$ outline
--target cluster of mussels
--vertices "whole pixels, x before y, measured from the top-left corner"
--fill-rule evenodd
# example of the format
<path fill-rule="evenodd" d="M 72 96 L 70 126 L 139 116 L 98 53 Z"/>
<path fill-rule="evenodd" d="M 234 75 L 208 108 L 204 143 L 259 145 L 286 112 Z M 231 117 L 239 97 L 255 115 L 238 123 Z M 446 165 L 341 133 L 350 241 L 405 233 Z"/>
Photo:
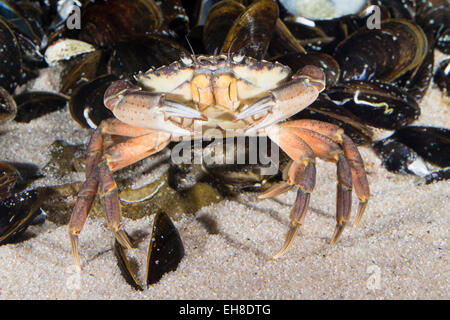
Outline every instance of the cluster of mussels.
<path fill-rule="evenodd" d="M 358 144 L 372 146 L 388 170 L 419 175 L 428 183 L 449 178 L 450 154 L 450 129 L 410 125 L 420 116 L 420 102 L 433 80 L 449 96 L 450 59 L 435 62 L 435 50 L 450 54 L 450 6 L 448 0 L 368 0 L 350 8 L 342 8 L 322 6 L 323 12 L 317 12 L 317 1 L 233 0 L 212 1 L 196 0 L 103 0 L 99 1 L 47 0 L 0 0 L 0 126 L 7 121 L 28 122 L 43 115 L 68 107 L 73 119 L 84 128 L 95 128 L 103 119 L 113 116 L 103 103 L 104 92 L 113 81 L 131 76 L 139 72 L 169 64 L 184 55 L 197 54 L 239 53 L 256 58 L 279 62 L 290 67 L 293 72 L 308 64 L 319 66 L 327 75 L 327 87 L 314 104 L 292 117 L 315 119 L 337 124 Z M 120 198 L 126 202 L 124 213 L 131 212 L 142 217 L 142 211 L 158 212 L 152 236 L 147 283 L 154 283 L 165 271 L 175 269 L 184 252 L 178 233 L 162 209 L 171 204 L 175 213 L 181 210 L 194 212 L 201 206 L 220 199 L 221 194 L 203 182 L 212 179 L 245 188 L 263 184 L 256 167 L 241 167 L 239 173 L 235 167 L 177 166 L 173 165 L 167 174 L 149 187 L 142 188 L 138 194 L 123 190 Z M 43 175 L 77 167 L 73 159 L 81 149 L 57 140 L 52 147 L 55 157 L 44 169 L 29 165 L 0 162 L 0 244 L 12 241 L 41 216 L 42 208 L 46 208 L 55 223 L 68 223 L 68 213 L 80 184 L 27 190 L 27 183 Z M 58 92 L 18 92 L 17 88 L 38 76 L 39 69 L 50 67 L 60 72 L 61 84 Z M 137 288 L 141 288 L 127 260 L 125 249 L 116 243 L 115 248 L 119 263 L 129 282 Z M 443 169 L 431 173 L 424 161 L 419 158 Z"/>

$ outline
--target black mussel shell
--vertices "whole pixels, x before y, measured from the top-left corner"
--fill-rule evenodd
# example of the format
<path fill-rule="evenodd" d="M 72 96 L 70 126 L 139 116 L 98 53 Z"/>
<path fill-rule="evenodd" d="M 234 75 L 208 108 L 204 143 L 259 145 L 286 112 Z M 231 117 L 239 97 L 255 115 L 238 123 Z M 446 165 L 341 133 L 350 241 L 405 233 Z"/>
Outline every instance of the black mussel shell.
<path fill-rule="evenodd" d="M 342 106 L 336 104 L 324 95 L 319 95 L 318 99 L 305 109 L 291 117 L 290 119 L 312 119 L 326 122 L 334 124 L 344 129 L 345 134 L 347 135 L 358 145 L 371 144 L 373 133 L 370 127 L 362 123 L 358 117 Z"/>
<path fill-rule="evenodd" d="M 17 113 L 17 106 L 16 102 L 10 93 L 2 87 L 0 85 L 0 124 L 6 123 L 7 122 L 15 117 Z"/>
<path fill-rule="evenodd" d="M 156 215 L 153 225 L 152 238 L 150 243 L 148 256 L 146 282 L 148 286 L 159 281 L 163 275 L 165 273 L 176 270 L 179 263 L 184 256 L 185 253 L 183 243 L 179 233 L 168 215 L 163 212 L 161 212 Z"/>
<path fill-rule="evenodd" d="M 148 70 L 152 67 L 156 68 L 167 65 L 176 60 L 179 60 L 181 55 L 189 55 L 189 51 L 176 42 L 169 39 L 158 36 L 148 35 L 150 36 L 139 36 L 121 41 L 114 45 L 111 50 L 112 53 L 108 63 L 108 72 L 123 77 L 128 77 L 135 73 Z"/>
<path fill-rule="evenodd" d="M 291 21 L 283 21 L 287 27 L 301 45 L 309 52 L 324 52 L 329 53 L 328 47 L 333 43 L 333 45 L 337 41 L 335 37 L 326 34 L 320 27 L 316 26 L 309 26 Z"/>
<path fill-rule="evenodd" d="M 441 90 L 447 94 L 447 96 L 450 96 L 450 58 L 442 61 L 439 65 L 435 73 L 434 78 L 435 83 L 436 83 Z"/>
<path fill-rule="evenodd" d="M 27 123 L 34 119 L 55 111 L 60 110 L 66 107 L 68 100 L 68 98 L 59 94 L 48 92 L 26 92 L 14 97 L 18 106 L 17 116 L 13 119 L 17 122 L 25 122 Z"/>
<path fill-rule="evenodd" d="M 15 167 L 8 163 L 0 161 L 0 200 L 10 197 L 17 183 L 20 178 L 20 173 Z"/>
<path fill-rule="evenodd" d="M 425 176 L 421 178 L 418 182 L 419 185 L 423 184 L 427 185 L 433 183 L 441 181 L 450 180 L 450 167 L 432 172 Z"/>
<path fill-rule="evenodd" d="M 283 64 L 288 66 L 295 72 L 300 69 L 307 65 L 312 65 L 316 66 L 320 68 L 324 71 L 326 78 L 326 87 L 329 87 L 335 84 L 338 80 L 340 73 L 340 69 L 339 65 L 335 59 L 331 56 L 327 54 L 323 53 L 316 53 L 292 53 L 281 56 L 274 59 Z"/>
<path fill-rule="evenodd" d="M 325 91 L 331 100 L 347 109 L 362 121 L 367 124 L 375 127 L 393 130 L 407 125 L 417 119 L 420 114 L 420 110 L 416 101 L 407 94 L 400 88 L 395 85 L 377 82 L 378 83 L 372 83 L 357 81 L 341 82 Z"/>
<path fill-rule="evenodd" d="M 306 53 L 305 49 L 298 40 L 292 33 L 286 25 L 281 19 L 277 18 L 274 32 L 268 48 L 269 56 L 274 57 L 291 53 Z"/>
<path fill-rule="evenodd" d="M 435 47 L 446 54 L 450 54 L 450 4 L 448 0 L 420 0 L 422 1 L 417 1 L 416 18 L 417 23 L 424 29 L 424 31 L 435 39 Z"/>
<path fill-rule="evenodd" d="M 149 285 L 157 283 L 165 273 L 176 270 L 179 263 L 184 256 L 184 247 L 177 228 L 174 226 L 169 216 L 164 212 L 157 213 L 153 224 L 152 236 L 150 243 L 147 261 L 147 268 L 146 283 Z M 132 269 L 129 259 L 127 258 L 126 251 L 116 240 L 114 246 L 114 252 L 118 260 L 118 264 L 126 281 L 137 290 L 143 290 L 143 285 L 141 285 Z"/>
<path fill-rule="evenodd" d="M 225 0 L 219 2 L 212 6 L 208 12 L 203 29 L 203 42 L 206 49 L 209 54 L 213 54 L 221 49 L 229 31 L 238 17 L 245 11 L 245 6 L 234 0 Z"/>
<path fill-rule="evenodd" d="M 162 19 L 161 12 L 157 5 L 151 0 L 131 0 L 127 1 L 119 0 L 99 0 L 101 1 L 90 2 L 82 9 L 81 24 L 82 28 L 80 36 L 81 40 L 94 44 L 101 47 L 111 46 L 126 37 L 133 36 L 140 34 L 147 34 L 152 33 L 160 28 L 162 24 Z"/>
<path fill-rule="evenodd" d="M 381 6 L 387 9 L 390 17 L 395 18 L 401 18 L 409 20 L 414 20 L 415 18 L 417 8 L 415 0 L 376 0 L 372 0 L 371 3 L 378 6 Z"/>
<path fill-rule="evenodd" d="M 277 3 L 271 0 L 260 0 L 251 4 L 236 20 L 227 35 L 222 46 L 221 53 L 225 54 L 235 52 L 239 52 L 244 55 L 252 57 L 256 59 L 261 59 L 265 57 L 274 31 L 279 14 Z"/>
<path fill-rule="evenodd" d="M 380 158 L 383 166 L 389 171 L 402 174 L 410 173 L 422 175 L 426 172 L 426 168 L 422 167 L 424 166 L 423 162 L 420 157 L 415 151 L 404 144 L 393 139 L 388 138 L 377 142 L 372 146 L 373 149 L 377 154 Z M 425 169 L 418 172 L 414 167 L 414 162 L 420 168 Z"/>
<path fill-rule="evenodd" d="M 180 40 L 189 32 L 190 28 L 190 24 L 189 17 L 183 5 L 182 0 L 167 0 L 160 2 L 159 6 L 161 10 L 164 22 L 170 30 L 176 34 Z"/>
<path fill-rule="evenodd" d="M 27 228 L 33 221 L 33 219 L 40 215 L 41 213 L 39 209 L 41 204 L 44 200 L 46 191 L 43 189 L 37 189 L 35 190 L 25 191 L 14 195 L 6 199 L 0 201 L 0 244 L 3 244 L 13 240 Z"/>
<path fill-rule="evenodd" d="M 18 41 L 8 23 L 4 19 L 0 17 L 0 87 L 5 88 L 8 92 L 12 93 L 17 85 L 21 83 L 22 61 L 20 48 Z"/>
<path fill-rule="evenodd" d="M 116 75 L 105 75 L 82 85 L 73 93 L 69 101 L 69 109 L 73 119 L 85 128 L 96 128 L 102 120 L 113 117 L 113 113 L 104 106 L 104 93 L 111 83 L 119 79 Z"/>
<path fill-rule="evenodd" d="M 402 128 L 396 131 L 390 138 L 394 140 L 402 143 L 417 152 L 422 158 L 431 163 L 441 167 L 446 167 L 450 166 L 450 129 L 433 127 L 417 126 L 407 126 L 409 127 Z"/>
<path fill-rule="evenodd" d="M 60 92 L 64 94 L 71 95 L 76 88 L 85 83 L 93 80 L 99 76 L 106 73 L 106 63 L 108 55 L 103 52 L 103 50 L 96 50 L 96 51 L 78 56 L 69 61 L 69 67 L 62 74 L 62 79 L 61 81 L 62 85 Z"/>
<path fill-rule="evenodd" d="M 126 255 L 126 250 L 116 239 L 114 243 L 114 254 L 116 255 L 119 268 L 120 269 L 123 276 L 127 283 L 129 284 L 135 289 L 139 291 L 143 291 L 143 288 L 139 283 L 134 273 L 130 264 L 129 260 Z"/>
<path fill-rule="evenodd" d="M 355 32 L 339 44 L 336 48 L 334 56 L 338 62 L 341 68 L 341 79 L 345 81 L 348 80 L 368 80 L 375 79 L 385 82 L 389 82 L 393 81 L 409 71 L 418 68 L 422 63 L 428 51 L 428 44 L 426 36 L 422 29 L 417 25 L 412 22 L 402 19 L 390 19 L 381 22 L 381 29 L 370 29 L 364 27 Z"/>

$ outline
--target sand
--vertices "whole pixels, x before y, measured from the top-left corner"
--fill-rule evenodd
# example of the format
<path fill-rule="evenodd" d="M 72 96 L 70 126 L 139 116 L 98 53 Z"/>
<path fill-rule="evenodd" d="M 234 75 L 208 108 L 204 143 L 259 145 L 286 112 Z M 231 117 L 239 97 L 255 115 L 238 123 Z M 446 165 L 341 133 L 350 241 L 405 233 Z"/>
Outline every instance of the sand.
<path fill-rule="evenodd" d="M 73 264 L 66 225 L 58 226 L 50 221 L 28 228 L 26 241 L 0 246 L 0 299 L 450 299 L 449 239 L 450 215 L 450 180 L 429 185 L 417 185 L 415 176 L 394 174 L 385 170 L 372 150 L 361 146 L 360 150 L 366 164 L 371 190 L 371 198 L 361 227 L 347 227 L 338 245 L 330 245 L 329 241 L 335 225 L 335 166 L 319 160 L 317 164 L 317 181 L 306 220 L 299 235 L 286 255 L 274 261 L 268 261 L 282 246 L 289 221 L 289 212 L 295 198 L 295 192 L 291 191 L 275 199 L 255 200 L 256 193 L 244 193 L 236 199 L 229 199 L 203 208 L 194 215 L 186 215 L 175 223 L 184 242 L 186 254 L 176 271 L 168 273 L 156 284 L 141 291 L 134 290 L 122 277 L 112 250 L 113 236 L 106 228 L 103 218 L 89 218 L 80 237 L 82 269 L 79 273 Z M 48 147 L 57 138 L 72 144 L 87 143 L 90 131 L 82 128 L 72 121 L 68 110 L 64 109 L 24 124 L 11 122 L 1 127 L 0 146 L 2 160 L 17 162 L 31 162 L 42 168 L 50 159 Z M 450 102 L 434 87 L 422 102 L 422 115 L 416 124 L 450 127 Z M 136 261 L 141 264 L 139 278 L 143 279 L 149 236 L 153 220 L 153 216 L 137 220 L 123 219 L 127 231 L 132 234 L 142 233 L 147 235 L 140 247 L 133 252 Z M 37 184 L 51 185 L 83 180 L 82 173 L 58 179 L 40 179 Z M 354 196 L 353 212 L 358 202 Z"/>

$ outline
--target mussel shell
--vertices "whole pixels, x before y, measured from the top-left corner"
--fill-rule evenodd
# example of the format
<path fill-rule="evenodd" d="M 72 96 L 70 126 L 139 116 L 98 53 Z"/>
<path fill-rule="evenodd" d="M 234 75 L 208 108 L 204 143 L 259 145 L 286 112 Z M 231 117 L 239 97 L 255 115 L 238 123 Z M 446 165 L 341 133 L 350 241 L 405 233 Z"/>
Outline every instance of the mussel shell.
<path fill-rule="evenodd" d="M 375 127 L 393 130 L 407 125 L 417 119 L 420 114 L 420 109 L 416 101 L 395 85 L 383 83 L 371 83 L 359 81 L 349 81 L 340 83 L 328 89 L 326 93 L 332 100 L 341 105 L 352 113 L 365 123 Z"/>
<path fill-rule="evenodd" d="M 291 117 L 292 120 L 299 119 L 312 119 L 326 122 L 334 124 L 344 129 L 345 134 L 349 136 L 352 140 L 352 141 L 358 145 L 371 144 L 373 133 L 371 128 L 361 122 L 361 120 L 348 110 L 342 106 L 336 104 L 325 96 L 321 94 L 318 99 L 305 109 Z"/>
<path fill-rule="evenodd" d="M 176 270 L 179 263 L 184 256 L 185 252 L 183 243 L 177 228 L 176 228 L 168 215 L 164 212 L 161 212 L 156 215 L 153 225 L 152 236 L 149 248 L 147 267 L 146 284 L 150 285 L 158 282 L 165 273 Z"/>
<path fill-rule="evenodd" d="M 290 15 L 301 16 L 313 20 L 337 19 L 347 15 L 354 15 L 356 14 L 365 8 L 369 1 L 368 0 L 347 2 L 337 1 L 319 2 L 317 0 L 299 1 L 280 0 L 280 2 Z"/>
<path fill-rule="evenodd" d="M 291 53 L 306 53 L 305 49 L 299 42 L 297 38 L 293 35 L 289 29 L 282 20 L 278 18 L 276 21 L 275 29 L 268 49 L 270 57 L 284 55 Z"/>
<path fill-rule="evenodd" d="M 104 93 L 111 83 L 119 79 L 116 75 L 105 75 L 80 86 L 72 95 L 69 101 L 69 109 L 73 119 L 85 128 L 94 128 L 99 125 L 102 120 L 113 117 L 113 113 L 105 107 L 103 99 L 104 99 Z"/>
<path fill-rule="evenodd" d="M 20 174 L 18 170 L 12 165 L 6 162 L 0 161 L 0 200 L 5 199 L 11 196 L 11 194 L 20 178 Z"/>
<path fill-rule="evenodd" d="M 434 76 L 434 80 L 435 82 L 442 91 L 446 92 L 447 96 L 450 96 L 450 58 L 449 58 L 440 62 L 440 63 L 436 71 Z"/>
<path fill-rule="evenodd" d="M 24 122 L 28 123 L 32 120 L 52 112 L 63 109 L 67 106 L 68 98 L 59 94 L 48 92 L 26 92 L 14 97 L 18 106 L 17 116 L 13 119 L 17 122 Z"/>
<path fill-rule="evenodd" d="M 419 185 L 423 184 L 427 185 L 433 183 L 446 180 L 450 180 L 450 167 L 432 172 L 425 176 L 421 179 L 418 182 Z"/>
<path fill-rule="evenodd" d="M 68 62 L 69 66 L 62 74 L 62 79 L 61 81 L 62 85 L 60 92 L 64 94 L 71 95 L 80 85 L 93 80 L 100 75 L 106 73 L 106 63 L 108 56 L 100 49 L 93 52 L 78 56 Z"/>
<path fill-rule="evenodd" d="M 203 29 L 203 42 L 206 49 L 209 54 L 213 54 L 221 49 L 229 31 L 238 17 L 246 10 L 245 6 L 234 0 L 225 0 L 219 2 L 212 6 L 208 12 Z"/>
<path fill-rule="evenodd" d="M 412 166 L 414 162 L 419 161 L 420 157 L 415 151 L 402 143 L 389 138 L 376 142 L 372 147 L 379 157 L 380 157 L 382 165 L 389 171 L 396 173 L 404 174 L 411 173 L 415 174 L 413 170 Z"/>
<path fill-rule="evenodd" d="M 445 53 L 450 55 L 450 4 L 448 0 L 422 0 L 417 2 L 416 22 L 421 25 L 425 32 L 430 35 L 435 39 L 435 44 L 436 48 Z"/>
<path fill-rule="evenodd" d="M 15 238 L 27 228 L 34 218 L 40 215 L 40 211 L 39 208 L 45 197 L 45 189 L 37 189 L 35 190 L 25 191 L 14 195 L 4 200 L 0 200 L 0 244 L 7 243 Z"/>
<path fill-rule="evenodd" d="M 327 54 L 323 53 L 291 53 L 286 55 L 280 56 L 275 58 L 275 60 L 291 68 L 293 72 L 295 72 L 303 67 L 307 65 L 312 65 L 316 66 L 320 68 L 324 71 L 326 78 L 326 87 L 329 87 L 337 83 L 340 73 L 340 69 L 339 65 L 335 59 L 331 56 Z"/>
<path fill-rule="evenodd" d="M 17 106 L 16 102 L 10 93 L 2 87 L 0 85 L 0 124 L 3 124 L 7 122 L 15 117 L 17 113 Z"/>
<path fill-rule="evenodd" d="M 450 166 L 450 129 L 421 126 L 407 126 L 409 127 L 402 128 L 396 131 L 390 138 L 391 139 L 402 143 L 412 149 L 427 161 L 441 167 L 446 167 Z"/>
<path fill-rule="evenodd" d="M 21 83 L 22 61 L 22 56 L 17 38 L 7 22 L 2 18 L 0 16 L 0 86 L 6 89 L 7 91 L 12 93 L 17 85 Z"/>
<path fill-rule="evenodd" d="M 159 6 L 161 10 L 164 22 L 171 31 L 175 32 L 179 39 L 183 39 L 185 35 L 189 32 L 190 28 L 189 18 L 183 5 L 182 0 L 166 0 L 160 2 Z"/>
<path fill-rule="evenodd" d="M 165 273 L 176 270 L 178 265 L 185 253 L 183 244 L 179 232 L 172 222 L 169 216 L 164 212 L 158 212 L 154 219 L 151 238 L 148 252 L 147 263 L 146 285 L 151 285 L 157 283 Z M 142 291 L 143 287 L 137 278 L 126 255 L 126 251 L 116 240 L 114 246 L 114 252 L 118 260 L 119 267 L 126 281 L 135 289 Z"/>
<path fill-rule="evenodd" d="M 154 32 L 160 28 L 162 24 L 162 17 L 161 12 L 157 5 L 151 0 L 131 0 L 127 1 L 117 0 L 100 0 L 102 1 L 89 2 L 86 6 L 82 8 L 81 23 L 82 29 L 80 35 L 81 40 L 94 44 L 101 47 L 110 46 L 119 41 L 124 37 L 150 33 Z"/>
<path fill-rule="evenodd" d="M 149 35 L 138 36 L 121 41 L 114 45 L 110 51 L 112 52 L 108 62 L 108 73 L 114 74 L 121 77 L 128 77 L 140 71 L 145 71 L 152 67 L 156 68 L 169 64 L 178 59 L 183 55 L 189 55 L 189 52 L 183 46 L 172 40 L 159 36 Z"/>
<path fill-rule="evenodd" d="M 381 22 L 381 29 L 368 29 L 366 26 L 360 29 L 341 42 L 336 48 L 334 56 L 340 65 L 342 71 L 341 80 L 368 80 L 375 79 L 386 82 L 392 81 L 409 71 L 419 67 L 423 61 L 428 51 L 428 45 L 426 36 L 422 29 L 417 25 L 409 21 L 402 19 L 390 19 Z"/>
<path fill-rule="evenodd" d="M 269 45 L 274 31 L 279 14 L 277 3 L 271 0 L 260 0 L 251 4 L 235 21 L 227 35 L 222 46 L 221 53 L 226 54 L 228 53 L 239 52 L 244 55 L 252 57 L 256 59 L 261 59 L 265 57 Z"/>

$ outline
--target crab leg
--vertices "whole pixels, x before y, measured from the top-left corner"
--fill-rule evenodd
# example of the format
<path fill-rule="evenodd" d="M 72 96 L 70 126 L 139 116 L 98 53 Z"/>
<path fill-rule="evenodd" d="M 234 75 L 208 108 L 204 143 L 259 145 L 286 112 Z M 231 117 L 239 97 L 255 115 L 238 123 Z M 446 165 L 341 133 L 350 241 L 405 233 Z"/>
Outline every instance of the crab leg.
<path fill-rule="evenodd" d="M 365 171 L 363 161 L 357 147 L 349 137 L 345 135 L 343 129 L 335 125 L 321 121 L 304 119 L 302 120 L 297 120 L 285 122 L 280 126 L 287 127 L 298 127 L 318 132 L 330 138 L 335 142 L 341 145 L 344 151 L 344 155 L 349 163 L 351 171 L 354 188 L 359 200 L 359 205 L 355 222 L 357 227 L 360 223 L 369 199 L 370 195 L 369 185 Z"/>
<path fill-rule="evenodd" d="M 118 197 L 117 187 L 112 176 L 112 172 L 138 161 L 153 153 L 157 152 L 164 148 L 170 141 L 170 135 L 147 129 L 136 128 L 120 122 L 121 121 L 111 119 L 103 122 L 94 133 L 89 144 L 88 151 L 88 158 L 86 162 L 86 168 L 87 178 L 80 190 L 78 196 L 69 224 L 69 231 L 72 247 L 72 252 L 75 264 L 80 267 L 78 251 L 78 237 L 83 227 L 96 195 L 98 189 L 105 209 L 106 220 L 109 227 L 113 232 L 119 242 L 125 247 L 131 247 L 131 243 L 123 230 L 120 229 L 120 205 Z M 102 159 L 103 140 L 102 133 L 129 135 L 127 136 L 137 136 L 107 150 Z M 144 136 L 138 135 L 148 132 Z"/>
<path fill-rule="evenodd" d="M 298 231 L 298 228 L 303 224 L 308 207 L 311 193 L 315 185 L 315 178 L 316 174 L 315 165 L 315 156 L 313 151 L 309 145 L 305 143 L 302 139 L 288 128 L 280 128 L 277 132 L 268 136 L 277 144 L 294 160 L 290 166 L 287 173 L 287 179 L 286 183 L 276 186 L 260 196 L 260 198 L 266 198 L 278 195 L 289 190 L 292 185 L 299 185 L 295 202 L 290 214 L 290 227 L 286 237 L 285 242 L 281 250 L 273 256 L 271 260 L 275 259 L 283 255 L 291 245 Z"/>
<path fill-rule="evenodd" d="M 306 142 L 312 149 L 315 155 L 328 161 L 337 162 L 337 185 L 336 208 L 336 227 L 332 238 L 331 243 L 336 243 L 342 233 L 345 226 L 349 220 L 350 216 L 351 206 L 352 178 L 349 164 L 340 146 L 331 139 L 317 132 L 306 129 L 295 127 L 290 127 L 288 128 Z"/>

